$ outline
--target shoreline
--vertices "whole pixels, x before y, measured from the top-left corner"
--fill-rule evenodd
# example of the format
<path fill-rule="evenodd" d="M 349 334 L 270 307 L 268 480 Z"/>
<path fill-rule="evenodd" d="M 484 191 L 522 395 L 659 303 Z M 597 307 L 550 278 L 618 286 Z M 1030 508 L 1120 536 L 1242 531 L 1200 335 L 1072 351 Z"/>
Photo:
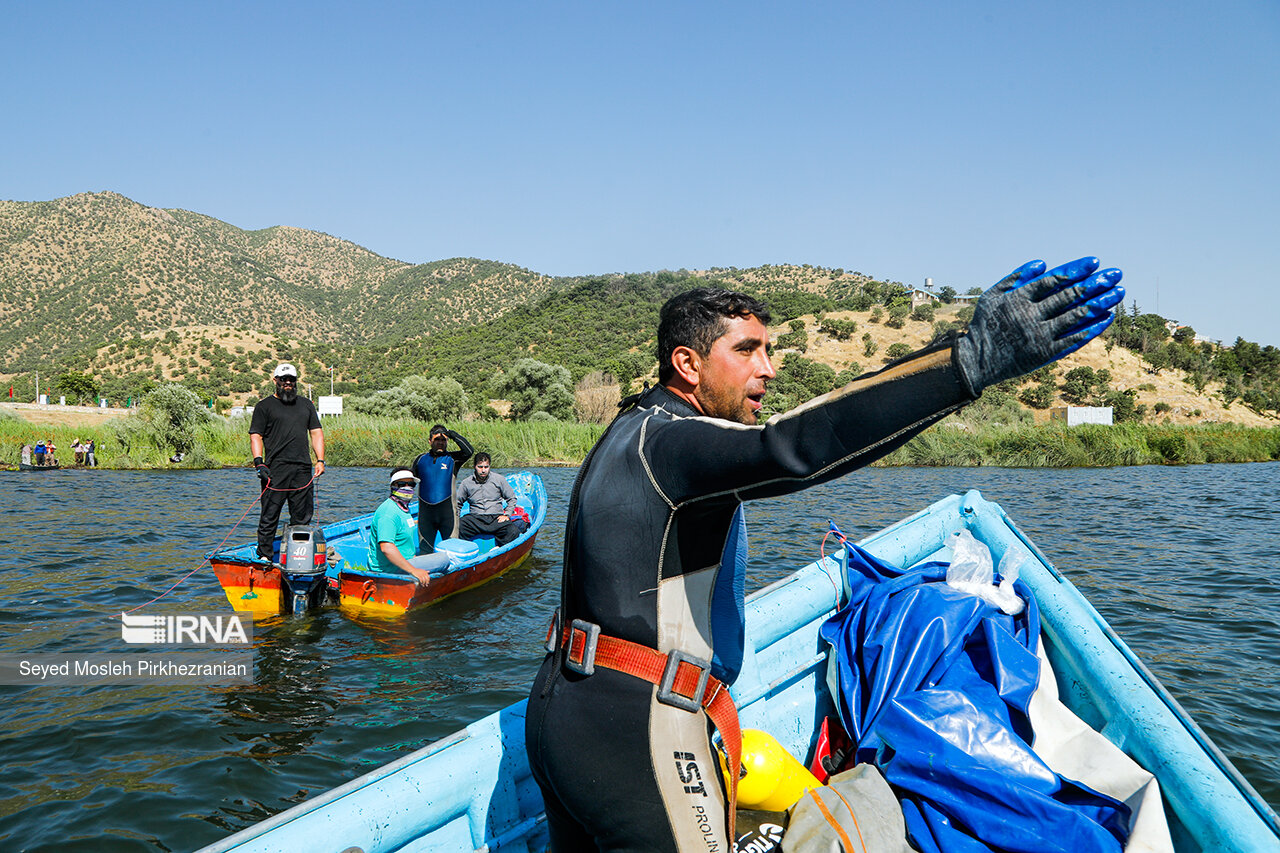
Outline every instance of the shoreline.
<path fill-rule="evenodd" d="M 1280 460 L 1280 426 L 1261 427 L 1238 424 L 1164 424 L 1066 425 L 1056 421 L 1045 424 L 937 424 L 873 464 L 877 467 L 1105 468 L 1153 464 L 1187 464 L 1229 462 L 1263 462 Z M 82 471 L 86 466 L 74 464 L 71 448 L 76 440 L 96 442 L 97 467 L 106 470 L 205 470 L 248 468 L 247 420 L 213 418 L 177 436 L 161 431 L 140 417 L 117 418 L 96 426 L 48 427 L 12 418 L 0 418 L 0 470 L 18 470 L 21 446 L 43 440 L 55 442 L 61 470 Z M 491 453 L 495 468 L 578 467 L 604 431 L 604 425 L 561 422 L 460 421 L 448 425 L 467 437 L 476 450 Z M 379 468 L 408 463 L 428 447 L 429 422 L 358 415 L 325 418 L 326 461 L 332 466 Z M 176 442 L 185 454 L 182 462 L 170 462 Z"/>

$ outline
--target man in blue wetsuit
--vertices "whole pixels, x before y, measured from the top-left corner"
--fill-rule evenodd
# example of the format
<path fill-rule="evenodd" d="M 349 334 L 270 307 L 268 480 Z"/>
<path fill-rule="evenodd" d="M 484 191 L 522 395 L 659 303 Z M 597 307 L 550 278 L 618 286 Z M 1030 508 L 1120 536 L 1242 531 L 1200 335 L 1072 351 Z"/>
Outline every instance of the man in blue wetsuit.
<path fill-rule="evenodd" d="M 893 450 L 933 423 L 973 401 L 989 385 L 1036 369 L 1082 346 L 1110 324 L 1112 308 L 1123 299 L 1119 269 L 1097 273 L 1098 259 L 1088 257 L 1046 272 L 1042 261 L 1024 265 L 981 296 L 966 334 L 944 340 L 758 426 L 757 419 L 773 369 L 769 356 L 768 311 L 751 296 L 704 288 L 673 297 L 662 309 L 658 334 L 659 386 L 630 399 L 582 464 L 573 489 L 566 524 L 561 606 L 548 636 L 549 652 L 530 691 L 525 739 L 531 767 L 545 798 L 552 850 L 732 851 L 732 798 L 725 791 L 711 737 L 713 723 L 728 746 L 738 742 L 737 717 L 727 690 L 741 668 L 744 651 L 744 572 L 747 538 L 740 502 L 786 494 L 839 477 Z"/>
<path fill-rule="evenodd" d="M 419 553 L 433 553 L 436 533 L 444 540 L 456 536 L 457 524 L 457 510 L 454 498 L 455 474 L 472 456 L 473 448 L 464 437 L 441 424 L 436 424 L 430 430 L 428 451 L 418 456 L 410 467 L 419 480 L 419 512 L 418 517 Z M 446 444 L 450 438 L 457 444 L 458 450 L 449 451 Z"/>

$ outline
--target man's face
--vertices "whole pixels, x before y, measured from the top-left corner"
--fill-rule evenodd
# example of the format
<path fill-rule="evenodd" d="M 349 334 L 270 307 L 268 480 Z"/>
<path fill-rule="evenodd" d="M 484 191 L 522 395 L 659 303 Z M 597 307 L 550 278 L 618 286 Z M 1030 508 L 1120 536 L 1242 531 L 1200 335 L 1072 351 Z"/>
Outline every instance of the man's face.
<path fill-rule="evenodd" d="M 776 375 L 769 357 L 769 340 L 767 328 L 753 315 L 729 318 L 727 331 L 715 341 L 708 356 L 702 360 L 698 383 L 694 395 L 705 414 L 748 425 L 756 424 L 768 381 Z"/>
<path fill-rule="evenodd" d="M 441 451 L 444 450 L 447 444 L 447 435 L 444 433 L 435 433 L 430 438 L 430 445 L 433 450 Z"/>
<path fill-rule="evenodd" d="M 297 376 L 287 376 L 275 377 L 277 393 L 281 400 L 287 403 L 292 402 L 296 399 L 297 393 Z"/>
<path fill-rule="evenodd" d="M 482 482 L 486 480 L 490 471 L 490 461 L 482 461 L 476 463 L 474 468 L 476 480 Z"/>

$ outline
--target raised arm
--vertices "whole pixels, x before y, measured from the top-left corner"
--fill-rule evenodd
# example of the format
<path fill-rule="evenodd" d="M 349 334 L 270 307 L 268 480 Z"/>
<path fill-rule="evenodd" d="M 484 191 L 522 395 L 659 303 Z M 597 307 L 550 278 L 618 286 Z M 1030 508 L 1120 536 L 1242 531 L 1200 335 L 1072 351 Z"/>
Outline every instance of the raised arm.
<path fill-rule="evenodd" d="M 459 468 L 465 465 L 474 453 L 474 449 L 467 440 L 460 434 L 450 429 L 446 429 L 446 435 L 452 439 L 458 446 L 459 450 L 451 454 Z"/>
<path fill-rule="evenodd" d="M 1123 300 L 1119 269 L 1096 273 L 1097 258 L 1084 258 L 1045 273 L 1043 261 L 1026 264 L 981 296 L 967 334 L 933 345 L 772 419 L 764 426 L 745 426 L 719 419 L 702 417 L 650 422 L 640 441 L 652 483 L 672 504 L 730 493 L 744 500 L 780 495 L 835 478 L 887 454 L 929 426 L 973 400 L 991 383 L 1039 368 L 1081 347 L 1110 324 L 1112 308 Z"/>

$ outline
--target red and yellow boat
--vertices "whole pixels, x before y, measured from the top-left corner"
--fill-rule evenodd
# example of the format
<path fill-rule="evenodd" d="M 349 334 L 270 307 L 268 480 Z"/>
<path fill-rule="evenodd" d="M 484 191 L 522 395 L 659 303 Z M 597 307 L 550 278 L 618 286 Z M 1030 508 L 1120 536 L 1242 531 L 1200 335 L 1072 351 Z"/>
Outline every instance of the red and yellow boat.
<path fill-rule="evenodd" d="M 371 570 L 368 565 L 368 542 L 373 512 L 321 527 L 306 538 L 316 554 L 313 590 L 299 592 L 287 555 L 270 563 L 258 557 L 254 543 L 210 553 L 209 561 L 234 610 L 270 614 L 290 613 L 305 604 L 335 603 L 343 609 L 364 614 L 394 616 L 466 591 L 497 577 L 527 560 L 546 515 L 547 494 L 541 478 L 527 471 L 505 475 L 530 519 L 530 527 L 509 544 L 497 548 L 492 538 L 484 537 L 474 541 L 446 540 L 437 546 L 450 554 L 450 566 L 432 574 L 432 582 L 423 589 L 411 575 Z M 410 504 L 410 512 L 416 520 L 417 501 Z M 275 547 L 280 554 L 280 540 Z"/>

